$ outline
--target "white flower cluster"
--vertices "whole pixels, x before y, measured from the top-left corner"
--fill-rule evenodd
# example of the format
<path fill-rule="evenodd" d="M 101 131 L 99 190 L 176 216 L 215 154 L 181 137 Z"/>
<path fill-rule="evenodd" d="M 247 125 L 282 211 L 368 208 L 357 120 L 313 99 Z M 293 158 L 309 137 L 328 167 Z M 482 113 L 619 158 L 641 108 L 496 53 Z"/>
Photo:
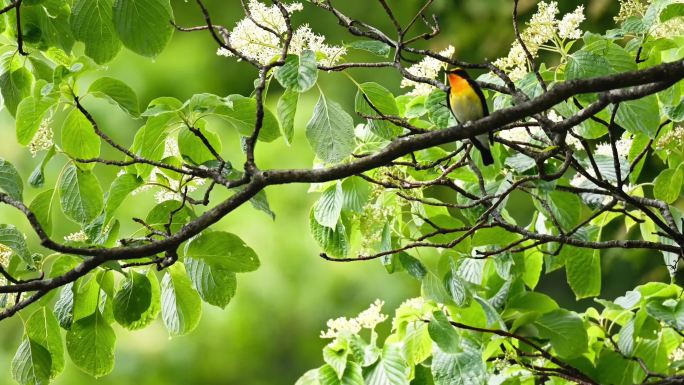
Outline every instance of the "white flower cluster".
<path fill-rule="evenodd" d="M 642 16 L 645 14 L 647 6 L 650 1 L 646 2 L 639 0 L 620 0 L 620 9 L 618 15 L 613 19 L 617 22 L 622 22 L 633 16 Z"/>
<path fill-rule="evenodd" d="M 448 64 L 431 57 L 425 57 L 419 62 L 406 69 L 409 73 L 415 76 L 431 79 L 436 79 L 441 69 L 446 68 Z M 432 85 L 407 79 L 403 79 L 401 82 L 401 88 L 410 87 L 414 87 L 414 89 L 408 94 L 414 96 L 428 95 L 435 89 Z M 455 53 L 455 48 L 450 45 L 450 46 L 438 53 L 442 56 L 450 58 Z"/>
<path fill-rule="evenodd" d="M 88 237 L 83 230 L 80 231 L 76 232 L 68 235 L 64 237 L 64 240 L 68 242 L 84 242 L 88 240 Z"/>
<path fill-rule="evenodd" d="M 8 266 L 12 253 L 13 253 L 11 248 L 5 245 L 0 243 L 0 265 L 4 267 Z"/>
<path fill-rule="evenodd" d="M 51 120 L 49 119 L 42 120 L 38 130 L 33 139 L 28 146 L 29 150 L 34 158 L 40 150 L 41 151 L 50 149 L 54 145 L 53 138 L 53 134 L 52 130 L 50 126 Z"/>
<path fill-rule="evenodd" d="M 249 0 L 248 8 L 252 18 L 247 17 L 238 22 L 236 26 L 230 33 L 228 44 L 245 56 L 262 64 L 266 64 L 279 58 L 282 52 L 282 43 L 281 39 L 287 31 L 287 23 L 280 10 L 276 5 L 268 6 L 256 0 Z M 314 33 L 308 25 L 302 25 L 294 31 L 288 53 L 299 55 L 303 50 L 310 50 L 316 52 L 320 63 L 327 66 L 335 64 L 346 52 L 346 48 L 341 46 L 333 46 L 325 44 L 325 37 Z M 301 3 L 292 3 L 285 6 L 288 13 L 300 11 L 304 8 Z M 221 47 L 216 54 L 229 57 L 234 55 L 229 51 Z M 274 35 L 271 31 L 277 32 L 279 36 Z"/>
<path fill-rule="evenodd" d="M 684 127 L 678 126 L 665 134 L 661 136 L 656 145 L 657 149 L 666 151 L 669 156 L 672 148 L 684 148 Z"/>
<path fill-rule="evenodd" d="M 626 136 L 614 142 L 617 150 L 618 156 L 627 159 L 631 148 L 633 139 L 628 136 Z M 595 154 L 609 157 L 613 157 L 612 147 L 608 142 L 598 144 L 595 150 Z"/>
<path fill-rule="evenodd" d="M 584 19 L 584 7 L 580 5 L 574 12 L 565 15 L 560 21 L 556 17 L 559 13 L 558 4 L 554 1 L 548 3 L 542 1 L 539 2 L 537 11 L 532 17 L 527 27 L 521 34 L 521 38 L 530 53 L 533 57 L 537 57 L 540 49 L 546 43 L 554 40 L 555 35 L 562 39 L 578 39 L 582 32 L 578 27 Z M 501 69 L 508 72 L 512 80 L 520 80 L 528 71 L 528 63 L 526 54 L 521 44 L 516 39 L 511 48 L 507 57 L 496 60 L 493 64 Z"/>
<path fill-rule="evenodd" d="M 326 339 L 335 339 L 341 336 L 347 336 L 359 333 L 363 329 L 374 329 L 379 323 L 383 322 L 387 319 L 387 315 L 381 313 L 381 309 L 385 302 L 377 299 L 369 308 L 361 312 L 357 317 L 348 319 L 344 317 L 329 320 L 327 323 L 328 331 L 322 331 L 320 337 Z"/>
<path fill-rule="evenodd" d="M 182 192 L 187 186 L 187 192 L 191 193 L 197 190 L 198 186 L 204 185 L 205 179 L 194 179 L 191 181 L 186 181 L 181 188 L 181 181 L 164 177 L 161 171 L 155 167 L 152 172 L 148 182 L 132 191 L 131 195 L 137 195 L 155 188 L 160 188 L 155 193 L 155 199 L 158 204 L 170 200 L 182 200 Z M 167 140 L 165 151 L 172 155 L 177 148 L 177 142 L 175 140 Z"/>
<path fill-rule="evenodd" d="M 516 142 L 529 143 L 537 141 L 541 138 L 545 138 L 546 136 L 542 129 L 537 126 L 532 126 L 530 127 L 515 127 L 511 129 L 502 131 L 498 134 L 501 138 L 512 142 Z M 580 141 L 574 136 L 568 133 L 565 140 L 566 144 L 575 149 L 581 149 L 582 147 Z M 551 109 L 546 117 L 553 122 L 561 122 L 564 118 Z"/>
<path fill-rule="evenodd" d="M 680 344 L 680 346 L 671 353 L 669 358 L 671 362 L 674 362 L 684 360 L 684 344 Z"/>

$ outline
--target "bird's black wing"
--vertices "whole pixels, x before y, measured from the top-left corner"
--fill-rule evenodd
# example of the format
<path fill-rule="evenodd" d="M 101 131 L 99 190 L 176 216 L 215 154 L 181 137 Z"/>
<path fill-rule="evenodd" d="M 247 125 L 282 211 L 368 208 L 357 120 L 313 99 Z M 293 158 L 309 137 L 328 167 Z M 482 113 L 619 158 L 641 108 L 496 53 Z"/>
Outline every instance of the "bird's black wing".
<path fill-rule="evenodd" d="M 466 79 L 469 84 L 474 90 L 480 100 L 482 106 L 483 116 L 484 117 L 489 115 L 489 113 L 486 99 L 481 89 L 475 80 L 474 80 L 470 78 L 466 78 Z"/>
<path fill-rule="evenodd" d="M 456 117 L 450 105 L 451 87 L 448 87 L 446 93 L 446 105 L 450 113 L 456 118 Z M 459 120 L 457 119 L 456 119 L 457 121 Z"/>
<path fill-rule="evenodd" d="M 483 113 L 483 117 L 489 116 L 489 112 L 486 99 L 480 87 L 475 80 L 470 78 L 466 78 L 466 79 L 477 95 L 480 100 L 482 108 Z M 493 142 L 493 134 L 490 130 L 489 134 L 489 138 L 490 142 Z"/>

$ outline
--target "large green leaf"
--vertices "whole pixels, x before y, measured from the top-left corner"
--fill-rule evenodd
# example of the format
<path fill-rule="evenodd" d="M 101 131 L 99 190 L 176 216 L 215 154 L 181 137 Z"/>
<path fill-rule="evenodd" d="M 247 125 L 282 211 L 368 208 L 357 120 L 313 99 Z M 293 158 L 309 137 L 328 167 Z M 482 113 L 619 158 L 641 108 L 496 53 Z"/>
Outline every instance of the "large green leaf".
<path fill-rule="evenodd" d="M 443 351 L 449 353 L 455 353 L 459 351 L 461 341 L 458 334 L 453 326 L 452 326 L 447 317 L 442 311 L 437 311 L 433 313 L 433 317 L 428 326 L 428 330 L 431 338 L 439 347 Z"/>
<path fill-rule="evenodd" d="M 601 270 L 600 255 L 599 251 L 585 248 L 579 248 L 566 245 L 563 250 L 568 282 L 574 293 L 577 299 L 599 296 L 601 288 Z"/>
<path fill-rule="evenodd" d="M 37 195 L 31 203 L 29 208 L 36 217 L 43 229 L 48 235 L 52 234 L 53 221 L 52 214 L 52 206 L 55 189 L 49 189 L 51 190 L 44 191 Z"/>
<path fill-rule="evenodd" d="M 38 344 L 45 348 L 49 353 L 51 358 L 50 378 L 57 376 L 64 369 L 64 350 L 59 325 L 52 311 L 44 307 L 42 307 L 33 313 L 25 323 L 25 329 L 26 337 L 33 342 Z"/>
<path fill-rule="evenodd" d="M 161 306 L 162 318 L 167 329 L 172 336 L 186 335 L 196 328 L 199 322 L 202 312 L 200 295 L 192 288 L 192 284 L 187 275 L 185 269 L 182 264 L 175 264 L 169 268 L 162 281 L 161 286 Z"/>
<path fill-rule="evenodd" d="M 0 158 L 0 190 L 4 190 L 9 196 L 19 201 L 21 201 L 23 197 L 23 182 L 19 174 L 12 164 L 4 159 Z"/>
<path fill-rule="evenodd" d="M 286 143 L 291 144 L 294 136 L 294 121 L 299 97 L 299 93 L 291 89 L 287 89 L 278 100 L 277 109 L 278 118 L 280 119 L 282 133 L 286 141 Z"/>
<path fill-rule="evenodd" d="M 386 343 L 383 348 L 380 360 L 371 367 L 365 375 L 365 384 L 370 385 L 409 385 L 409 369 L 401 353 L 401 344 L 394 344 Z"/>
<path fill-rule="evenodd" d="M 425 108 L 427 109 L 429 118 L 436 127 L 437 128 L 444 128 L 448 127 L 456 121 L 447 105 L 447 95 L 443 90 L 436 89 L 428 95 L 425 101 Z"/>
<path fill-rule="evenodd" d="M 663 301 L 657 300 L 649 302 L 646 307 L 648 314 L 661 321 L 680 331 L 684 330 L 684 300 L 677 301 L 671 299 Z"/>
<path fill-rule="evenodd" d="M 126 173 L 118 176 L 112 183 L 111 185 L 105 201 L 105 211 L 107 218 L 111 218 L 114 213 L 128 195 L 143 184 L 142 179 L 135 175 Z"/>
<path fill-rule="evenodd" d="M 313 116 L 307 125 L 306 136 L 314 151 L 319 158 L 327 163 L 336 163 L 341 161 L 350 155 L 354 149 L 355 144 L 353 119 L 337 102 L 328 101 L 322 93 L 314 107 Z"/>
<path fill-rule="evenodd" d="M 654 181 L 653 193 L 656 198 L 664 201 L 669 204 L 674 203 L 679 197 L 682 190 L 682 185 L 684 181 L 684 167 L 682 165 L 676 169 L 665 169 L 658 175 Z"/>
<path fill-rule="evenodd" d="M 174 29 L 171 23 L 174 19 L 173 12 L 168 0 L 115 0 L 113 6 L 113 22 L 119 38 L 127 48 L 143 56 L 155 57 L 161 53 L 171 38 Z"/>
<path fill-rule="evenodd" d="M 321 248 L 328 254 L 335 257 L 345 257 L 349 250 L 348 239 L 347 239 L 345 227 L 342 221 L 338 221 L 336 227 L 333 229 L 322 225 L 317 221 L 313 210 L 311 210 L 309 223 L 310 225 L 310 231 L 313 237 Z"/>
<path fill-rule="evenodd" d="M 144 126 L 139 129 L 134 138 L 133 144 L 130 150 L 135 154 L 146 159 L 156 161 L 160 161 L 164 154 L 165 144 L 168 133 L 168 127 L 175 121 L 176 115 L 173 113 L 165 113 L 160 115 L 150 117 Z M 146 164 L 136 164 L 135 169 L 140 177 L 145 178 L 149 176 L 154 167 Z"/>
<path fill-rule="evenodd" d="M 256 99 L 236 94 L 232 94 L 225 98 L 232 107 L 225 106 L 216 109 L 215 113 L 228 122 L 243 136 L 249 136 L 254 132 L 256 121 Z M 274 114 L 268 108 L 264 108 L 264 113 L 262 127 L 259 133 L 258 140 L 266 142 L 270 142 L 278 138 L 281 134 L 278 121 Z"/>
<path fill-rule="evenodd" d="M 212 160 L 216 160 L 216 158 L 205 144 L 201 138 L 187 128 L 183 127 L 178 134 L 178 147 L 181 154 L 184 158 L 189 159 L 196 164 L 202 164 Z M 200 126 L 196 128 L 204 137 L 215 151 L 220 154 L 222 149 L 222 143 L 219 136 L 215 133 L 204 128 Z"/>
<path fill-rule="evenodd" d="M 561 358 L 573 358 L 582 354 L 587 350 L 588 344 L 588 340 L 587 331 L 581 318 L 575 313 L 562 309 L 557 309 L 540 317 L 535 323 L 541 337 L 549 339 L 553 348 Z"/>
<path fill-rule="evenodd" d="M 374 116 L 379 117 L 383 115 L 388 116 L 399 116 L 399 110 L 393 94 L 378 83 L 370 82 L 360 84 L 355 99 L 355 108 L 356 112 L 368 116 Z M 375 119 L 368 119 L 368 123 L 372 132 L 377 135 L 385 139 L 392 139 L 403 132 L 401 128 L 388 121 Z"/>
<path fill-rule="evenodd" d="M 237 284 L 236 275 L 234 272 L 227 269 L 220 263 L 211 262 L 206 259 L 194 258 L 185 256 L 184 261 L 187 272 L 195 288 L 203 300 L 208 303 L 218 307 L 225 308 L 228 304 L 235 294 Z"/>
<path fill-rule="evenodd" d="M 256 253 L 249 247 L 236 235 L 230 233 L 229 232 L 205 232 L 191 241 L 188 245 L 186 252 L 187 256 L 194 258 L 202 259 L 215 266 L 219 266 L 229 271 L 238 272 L 248 272 L 256 270 L 260 264 Z"/>
<path fill-rule="evenodd" d="M 309 90 L 317 82 L 318 71 L 315 52 L 308 50 L 303 50 L 299 56 L 293 55 L 289 55 L 284 65 L 275 72 L 275 77 L 283 87 L 300 93 Z"/>
<path fill-rule="evenodd" d="M 355 362 L 348 362 L 348 363 L 342 377 L 340 379 L 332 367 L 326 364 L 319 369 L 319 377 L 320 385 L 364 385 L 364 381 L 361 366 Z"/>
<path fill-rule="evenodd" d="M 34 266 L 33 260 L 28 250 L 24 236 L 14 225 L 4 224 L 0 224 L 0 244 L 7 246 L 29 266 Z"/>
<path fill-rule="evenodd" d="M 450 353 L 444 352 L 437 347 L 433 351 L 432 372 L 435 385 L 469 385 L 482 384 L 486 382 L 486 367 L 482 358 L 482 354 L 472 341 L 465 339 L 464 338 L 461 351 L 457 353 Z"/>
<path fill-rule="evenodd" d="M 25 146 L 31 142 L 38 130 L 46 113 L 57 101 L 53 98 L 38 98 L 33 96 L 29 96 L 21 101 L 17 107 L 16 120 L 16 135 L 18 143 Z"/>
<path fill-rule="evenodd" d="M 104 205 L 103 200 L 103 192 L 97 179 L 90 171 L 82 171 L 72 165 L 65 170 L 59 183 L 60 200 L 63 211 L 69 218 L 79 223 L 84 224 L 88 223 L 97 217 L 102 211 Z"/>
<path fill-rule="evenodd" d="M 34 78 L 30 71 L 24 67 L 20 67 L 16 69 L 2 69 L 5 71 L 0 76 L 0 92 L 4 100 L 4 105 L 13 117 L 16 114 L 18 106 L 22 100 L 30 96 L 33 85 Z"/>
<path fill-rule="evenodd" d="M 71 19 L 71 29 L 75 38 L 85 44 L 85 54 L 92 58 L 96 62 L 100 64 L 106 63 L 114 58 L 121 49 L 122 44 L 117 35 L 115 29 L 112 19 L 112 12 L 113 0 L 76 0 L 73 5 Z"/>
<path fill-rule="evenodd" d="M 101 143 L 100 138 L 95 132 L 93 127 L 85 116 L 78 109 L 73 109 L 65 119 L 62 130 L 62 148 L 70 157 L 80 159 L 87 159 L 99 157 Z M 79 164 L 79 168 L 89 170 L 93 168 L 96 163 L 87 163 L 83 164 Z"/>
<path fill-rule="evenodd" d="M 45 385 L 49 384 L 52 365 L 52 358 L 49 351 L 43 346 L 25 337 L 19 347 L 12 361 L 12 376 L 16 381 L 22 385 Z"/>
<path fill-rule="evenodd" d="M 323 191 L 313 208 L 314 216 L 320 225 L 335 229 L 340 218 L 344 201 L 343 192 L 341 183 L 335 183 Z"/>
<path fill-rule="evenodd" d="M 77 367 L 94 377 L 98 378 L 110 373 L 113 369 L 114 365 L 114 356 L 116 337 L 114 331 L 111 327 L 105 320 L 99 310 L 91 315 L 74 322 L 66 336 L 66 342 L 67 350 L 72 361 Z"/>
<path fill-rule="evenodd" d="M 104 98 L 119 106 L 122 109 L 133 117 L 137 117 L 140 113 L 140 109 L 137 95 L 133 89 L 121 80 L 109 77 L 102 77 L 93 82 L 87 91 L 97 97 Z"/>
<path fill-rule="evenodd" d="M 660 110 L 658 106 L 658 101 L 656 95 L 650 95 L 640 99 L 623 102 L 619 104 L 618 110 L 616 116 L 616 122 L 630 132 L 634 134 L 643 133 L 653 139 L 660 123 Z"/>
<path fill-rule="evenodd" d="M 130 330 L 140 329 L 145 327 L 155 319 L 160 309 L 159 296 L 160 288 L 155 276 L 150 281 L 150 274 L 146 275 L 133 271 L 126 278 L 114 297 L 113 304 L 114 317 L 119 324 Z"/>

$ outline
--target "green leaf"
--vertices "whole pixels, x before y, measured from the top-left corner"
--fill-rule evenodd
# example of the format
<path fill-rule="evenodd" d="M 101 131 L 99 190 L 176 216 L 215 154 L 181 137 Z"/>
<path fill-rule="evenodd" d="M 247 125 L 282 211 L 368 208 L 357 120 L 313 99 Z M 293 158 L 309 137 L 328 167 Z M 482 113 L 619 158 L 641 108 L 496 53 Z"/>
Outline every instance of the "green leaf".
<path fill-rule="evenodd" d="M 117 105 L 126 112 L 133 117 L 137 117 L 140 115 L 140 111 L 138 97 L 134 90 L 125 83 L 117 79 L 109 77 L 102 77 L 93 82 L 87 91 L 97 97 L 106 99 Z"/>
<path fill-rule="evenodd" d="M 684 167 L 679 167 L 676 169 L 665 169 L 658 175 L 654 181 L 653 193 L 656 198 L 664 201 L 669 204 L 674 203 L 679 198 L 684 180 Z"/>
<path fill-rule="evenodd" d="M 369 116 L 399 116 L 399 110 L 393 94 L 382 86 L 373 82 L 360 84 L 355 99 L 355 108 L 356 112 Z M 385 139 L 392 139 L 402 133 L 402 129 L 394 124 L 384 120 L 368 119 L 368 125 L 373 133 Z"/>
<path fill-rule="evenodd" d="M 256 99 L 235 94 L 225 98 L 233 107 L 225 107 L 217 109 L 215 113 L 228 122 L 243 136 L 249 136 L 254 132 L 256 121 Z M 281 135 L 279 124 L 277 119 L 270 109 L 265 108 L 262 128 L 260 130 L 258 140 L 266 142 L 271 142 L 276 139 Z"/>
<path fill-rule="evenodd" d="M 335 229 L 338 221 L 339 221 L 344 201 L 342 187 L 341 183 L 335 183 L 326 189 L 321 195 L 313 208 L 314 216 L 320 225 Z"/>
<path fill-rule="evenodd" d="M 364 385 L 364 381 L 361 366 L 355 362 L 349 362 L 343 374 L 342 378 L 338 378 L 337 374 L 331 366 L 326 364 L 319 369 L 319 380 L 321 385 Z"/>
<path fill-rule="evenodd" d="M 432 319 L 427 327 L 431 338 L 439 347 L 443 351 L 449 353 L 457 353 L 460 349 L 460 339 L 458 334 L 449 321 L 446 315 L 441 311 L 435 311 L 432 315 Z"/>
<path fill-rule="evenodd" d="M 204 143 L 201 138 L 184 126 L 180 131 L 178 135 L 178 147 L 182 156 L 191 160 L 196 164 L 202 164 L 208 161 L 215 160 L 216 158 Z M 200 133 L 206 138 L 208 142 L 215 151 L 220 154 L 222 150 L 222 143 L 218 134 L 201 127 L 197 127 Z"/>
<path fill-rule="evenodd" d="M 55 190 L 51 188 L 50 190 L 44 191 L 37 195 L 31 203 L 29 208 L 36 217 L 41 226 L 49 237 L 52 233 L 53 222 L 52 213 L 52 203 Z"/>
<path fill-rule="evenodd" d="M 204 232 L 194 239 L 189 243 L 186 251 L 186 255 L 194 258 L 202 259 L 213 265 L 221 267 L 229 271 L 238 272 L 250 272 L 255 270 L 259 267 L 260 263 L 255 252 L 242 241 L 238 236 L 231 233 L 218 231 L 214 232 Z"/>
<path fill-rule="evenodd" d="M 122 44 L 116 33 L 112 17 L 113 0 L 76 0 L 73 5 L 71 20 L 71 29 L 76 40 L 82 41 L 85 45 L 85 54 L 94 60 L 97 64 L 103 64 L 113 59 L 121 49 Z"/>
<path fill-rule="evenodd" d="M 307 126 L 306 136 L 316 155 L 322 160 L 327 163 L 338 163 L 350 155 L 355 147 L 353 118 L 337 103 L 332 101 L 328 101 L 322 93 L 314 108 L 313 115 Z"/>
<path fill-rule="evenodd" d="M 72 165 L 65 170 L 59 183 L 60 200 L 63 211 L 68 217 L 78 223 L 83 224 L 89 223 L 101 213 L 104 206 L 103 199 L 103 192 L 97 179 L 90 171 L 82 171 Z"/>
<path fill-rule="evenodd" d="M 161 53 L 171 38 L 174 29 L 171 23 L 174 19 L 173 12 L 168 0 L 115 0 L 113 6 L 113 21 L 118 36 L 127 48 L 143 56 L 155 57 Z"/>
<path fill-rule="evenodd" d="M 343 204 L 343 209 L 359 213 L 363 211 L 364 207 L 368 201 L 371 193 L 371 189 L 368 183 L 359 177 L 353 176 L 343 180 L 342 184 Z"/>
<path fill-rule="evenodd" d="M 150 280 L 149 275 L 144 275 L 132 270 L 123 282 L 122 287 L 116 292 L 113 302 L 114 319 L 121 325 L 130 330 L 134 330 L 143 328 L 150 324 L 156 317 L 160 309 L 159 298 L 159 286 L 155 277 L 153 282 Z"/>
<path fill-rule="evenodd" d="M 277 108 L 277 112 L 281 125 L 281 130 L 287 144 L 291 144 L 294 136 L 294 123 L 298 100 L 299 98 L 299 92 L 287 88 L 278 101 Z"/>
<path fill-rule="evenodd" d="M 601 272 L 600 253 L 596 250 L 575 247 L 565 245 L 564 256 L 568 282 L 574 293 L 577 299 L 598 296 L 601 290 Z"/>
<path fill-rule="evenodd" d="M 348 342 L 343 339 L 342 340 L 334 341 L 324 347 L 322 353 L 324 361 L 335 371 L 338 378 L 342 378 L 347 366 L 349 354 Z"/>
<path fill-rule="evenodd" d="M 52 365 L 52 358 L 49 351 L 43 346 L 25 337 L 19 347 L 12 361 L 12 376 L 16 381 L 22 385 L 40 385 L 49 384 Z"/>
<path fill-rule="evenodd" d="M 38 98 L 33 96 L 29 96 L 21 101 L 17 107 L 16 120 L 16 135 L 18 143 L 25 146 L 29 144 L 37 133 L 47 111 L 56 104 L 55 98 Z"/>
<path fill-rule="evenodd" d="M 608 75 L 613 72 L 607 59 L 597 53 L 590 52 L 585 50 L 579 50 L 568 56 L 568 61 L 565 74 L 567 80 L 586 78 L 590 78 Z"/>
<path fill-rule="evenodd" d="M 126 173 L 118 176 L 112 183 L 104 203 L 105 207 L 105 213 L 107 218 L 111 218 L 114 213 L 128 195 L 143 184 L 142 179 L 133 174 Z"/>
<path fill-rule="evenodd" d="M 167 271 L 161 283 L 162 317 L 167 329 L 172 336 L 178 336 L 187 334 L 194 330 L 198 324 L 201 316 L 201 299 L 197 292 L 192 288 L 192 284 L 188 277 L 182 264 L 173 264 Z"/>
<path fill-rule="evenodd" d="M 78 109 L 73 109 L 65 119 L 62 130 L 62 149 L 72 158 L 83 159 L 87 159 L 99 157 L 101 144 L 100 138 L 95 132 L 94 128 L 85 116 Z M 96 163 L 86 163 L 84 164 L 79 164 L 79 168 L 86 170 L 92 169 Z"/>
<path fill-rule="evenodd" d="M 116 337 L 114 331 L 111 327 L 105 320 L 99 310 L 91 315 L 74 322 L 66 336 L 66 342 L 67 350 L 72 361 L 78 368 L 96 378 L 98 378 L 110 373 L 114 367 L 114 356 Z"/>
<path fill-rule="evenodd" d="M 12 362 L 12 372 L 14 379 L 23 384 L 47 384 L 49 380 L 57 376 L 64 369 L 64 354 L 59 325 L 53 313 L 46 308 L 42 307 L 31 315 L 25 324 L 25 336 Z"/>
<path fill-rule="evenodd" d="M 386 343 L 383 348 L 380 360 L 371 367 L 365 375 L 365 384 L 370 385 L 409 385 L 409 369 L 401 353 L 401 344 L 394 344 Z"/>
<path fill-rule="evenodd" d="M 1 158 L 0 159 L 0 190 L 4 190 L 10 197 L 21 202 L 23 198 L 23 182 L 17 171 L 11 163 Z"/>
<path fill-rule="evenodd" d="M 28 181 L 31 186 L 37 188 L 43 187 L 45 180 L 45 176 L 44 171 L 46 166 L 56 153 L 54 144 L 47 152 L 44 156 L 41 162 L 36 167 L 29 177 Z"/>
<path fill-rule="evenodd" d="M 23 67 L 20 67 L 16 69 L 6 69 L 5 72 L 0 75 L 0 92 L 4 100 L 4 105 L 13 117 L 16 114 L 18 106 L 22 100 L 30 96 L 33 85 L 33 76 L 27 68 Z"/>
<path fill-rule="evenodd" d="M 160 231 L 166 231 L 166 225 L 169 224 L 169 230 L 173 233 L 178 231 L 181 227 L 187 223 L 192 216 L 192 211 L 185 205 L 181 207 L 181 202 L 174 200 L 169 200 L 156 205 L 149 213 L 146 218 L 146 223 Z M 175 213 L 170 222 L 171 213 Z"/>
<path fill-rule="evenodd" d="M 347 44 L 347 46 L 353 49 L 362 50 L 369 52 L 382 57 L 388 57 L 391 47 L 385 43 L 379 41 L 371 40 L 359 40 Z"/>
<path fill-rule="evenodd" d="M 439 129 L 450 127 L 451 123 L 455 121 L 449 108 L 448 110 L 446 96 L 448 95 L 443 91 L 438 89 L 431 92 L 427 97 L 425 101 L 425 108 L 427 109 L 429 118 L 436 127 Z"/>
<path fill-rule="evenodd" d="M 684 300 L 678 302 L 670 299 L 661 302 L 661 300 L 656 300 L 649 302 L 646 306 L 646 310 L 648 314 L 659 320 L 664 322 L 679 331 L 684 330 Z"/>
<path fill-rule="evenodd" d="M 653 139 L 660 123 L 660 119 L 658 103 L 656 95 L 650 95 L 639 99 L 623 102 L 619 104 L 618 111 L 616 115 L 616 122 L 630 132 L 634 134 L 643 133 Z"/>
<path fill-rule="evenodd" d="M 283 87 L 300 93 L 309 90 L 317 82 L 318 71 L 315 52 L 308 50 L 303 50 L 299 56 L 293 55 L 288 56 L 284 65 L 275 72 L 275 77 Z"/>
<path fill-rule="evenodd" d="M 61 327 L 65 329 L 70 329 L 73 322 L 73 304 L 74 300 L 73 285 L 72 281 L 63 286 L 54 307 L 54 312 L 56 316 Z"/>
<path fill-rule="evenodd" d="M 145 159 L 156 161 L 161 161 L 164 153 L 166 139 L 168 134 L 167 129 L 174 120 L 176 116 L 172 113 L 166 113 L 158 116 L 150 117 L 144 126 L 139 129 L 134 138 L 133 144 L 130 150 L 135 154 Z M 147 178 L 153 170 L 154 166 L 145 164 L 136 164 L 135 167 L 139 176 L 143 178 Z"/>
<path fill-rule="evenodd" d="M 319 224 L 312 209 L 310 213 L 309 223 L 310 225 L 310 231 L 313 237 L 324 252 L 334 257 L 345 257 L 349 251 L 349 247 L 344 224 L 340 221 L 337 222 L 337 226 L 333 229 Z"/>
<path fill-rule="evenodd" d="M 185 256 L 184 261 L 186 269 L 194 288 L 199 294 L 203 301 L 224 309 L 235 295 L 237 285 L 236 274 L 223 266 L 221 263 L 211 262 L 207 259 L 194 258 Z"/>
<path fill-rule="evenodd" d="M 427 299 L 433 300 L 438 303 L 443 304 L 452 304 L 452 300 L 449 292 L 448 292 L 444 283 L 441 279 L 432 272 L 428 272 L 422 279 L 421 292 L 423 297 Z"/>
<path fill-rule="evenodd" d="M 6 224 L 0 224 L 0 244 L 7 246 L 30 267 L 34 267 L 34 262 L 28 250 L 24 236 L 14 225 Z"/>
<path fill-rule="evenodd" d="M 674 18 L 679 17 L 684 17 L 684 4 L 680 3 L 673 3 L 675 4 L 670 4 L 665 7 L 660 13 L 659 17 L 661 23 L 663 23 Z"/>
<path fill-rule="evenodd" d="M 575 313 L 562 309 L 558 309 L 541 316 L 535 323 L 541 337 L 550 340 L 552 346 L 560 358 L 572 358 L 577 357 L 585 352 L 588 347 L 588 340 L 587 331 L 580 317 Z"/>
<path fill-rule="evenodd" d="M 482 353 L 473 342 L 467 339 L 463 339 L 460 352 L 456 353 L 447 353 L 436 347 L 433 352 L 432 371 L 435 385 L 464 385 L 485 384 L 487 376 L 485 363 L 482 358 Z"/>
<path fill-rule="evenodd" d="M 639 365 L 636 361 L 632 361 L 624 358 L 619 354 L 609 349 L 603 349 L 600 356 L 597 361 L 596 369 L 597 379 L 601 384 L 630 385 L 641 382 L 634 379 L 634 374 L 636 371 L 640 371 Z"/>

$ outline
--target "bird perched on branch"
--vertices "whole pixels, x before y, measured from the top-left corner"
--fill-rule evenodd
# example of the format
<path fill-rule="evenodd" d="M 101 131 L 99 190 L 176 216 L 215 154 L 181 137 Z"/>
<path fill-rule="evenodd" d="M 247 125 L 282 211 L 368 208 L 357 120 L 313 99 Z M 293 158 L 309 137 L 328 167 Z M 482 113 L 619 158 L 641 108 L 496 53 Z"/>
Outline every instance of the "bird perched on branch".
<path fill-rule="evenodd" d="M 456 68 L 449 71 L 447 75 L 448 76 L 449 88 L 447 98 L 447 103 L 450 110 L 458 122 L 462 124 L 470 121 L 474 121 L 489 115 L 489 113 L 486 100 L 482 91 L 478 85 L 467 73 L 463 68 Z M 491 165 L 494 161 L 490 149 L 490 143 L 492 135 L 491 133 L 479 135 L 471 139 L 472 144 L 480 151 L 484 165 Z"/>

